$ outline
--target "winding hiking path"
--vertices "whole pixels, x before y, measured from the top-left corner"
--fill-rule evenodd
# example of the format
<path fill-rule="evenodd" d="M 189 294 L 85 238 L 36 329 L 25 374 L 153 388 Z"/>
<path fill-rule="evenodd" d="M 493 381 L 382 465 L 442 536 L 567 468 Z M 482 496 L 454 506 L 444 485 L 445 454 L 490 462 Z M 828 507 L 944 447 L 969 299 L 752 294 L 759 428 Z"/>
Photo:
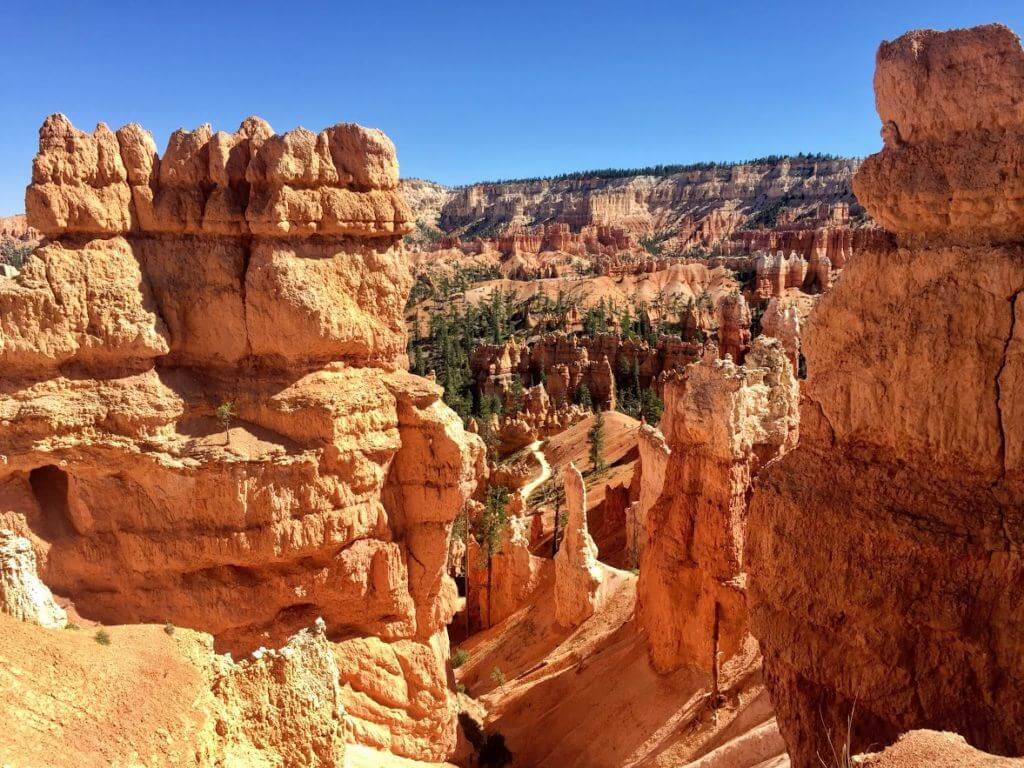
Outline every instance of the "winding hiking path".
<path fill-rule="evenodd" d="M 519 490 L 525 506 L 525 504 L 528 498 L 533 491 L 540 486 L 550 478 L 552 473 L 551 468 L 544 453 L 540 449 L 544 441 L 538 440 L 529 445 L 528 448 L 531 451 L 541 467 L 541 472 L 539 476 L 532 480 Z"/>

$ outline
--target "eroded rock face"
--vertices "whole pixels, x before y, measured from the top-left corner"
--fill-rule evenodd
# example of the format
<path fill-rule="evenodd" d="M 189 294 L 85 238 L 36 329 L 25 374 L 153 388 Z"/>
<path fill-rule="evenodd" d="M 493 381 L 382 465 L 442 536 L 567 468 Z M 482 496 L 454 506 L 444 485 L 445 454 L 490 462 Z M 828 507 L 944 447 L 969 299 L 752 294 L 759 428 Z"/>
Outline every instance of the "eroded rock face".
<path fill-rule="evenodd" d="M 42 580 L 84 617 L 108 623 L 170 622 L 212 633 L 219 649 L 244 654 L 259 646 L 281 646 L 291 634 L 322 616 L 327 636 L 358 658 L 367 639 L 387 647 L 365 663 L 394 655 L 403 679 L 417 682 L 408 700 L 343 684 L 342 696 L 357 700 L 375 726 L 410 734 L 388 743 L 399 754 L 431 760 L 445 756 L 454 745 L 454 705 L 445 680 L 446 624 L 454 611 L 457 592 L 444 571 L 450 525 L 482 471 L 482 447 L 441 401 L 438 386 L 403 372 L 405 339 L 402 312 L 410 281 L 400 242 L 408 217 L 396 192 L 397 164 L 392 143 L 379 132 L 344 123 L 316 134 L 300 129 L 278 136 L 260 119 L 248 118 L 235 134 L 178 131 L 160 158 L 149 134 L 137 126 L 81 133 L 59 114 L 45 121 L 27 199 L 29 222 L 48 238 L 14 281 L 0 281 L 0 455 L 0 524 L 33 542 Z"/>
<path fill-rule="evenodd" d="M 35 553 L 28 538 L 13 535 L 10 531 L 0 530 L 0 612 L 50 628 L 63 628 L 67 622 L 66 612 L 55 602 L 52 593 L 38 577 Z"/>
<path fill-rule="evenodd" d="M 642 553 L 637 594 L 638 617 L 646 632 L 652 666 L 664 673 L 686 666 L 709 671 L 732 656 L 742 645 L 748 633 L 743 550 L 750 490 L 754 474 L 763 464 L 790 449 L 797 440 L 799 390 L 790 364 L 778 340 L 758 337 L 742 366 L 709 355 L 666 384 L 664 412 L 660 426 L 667 452 L 652 445 L 642 452 L 643 461 L 651 460 L 654 475 L 662 462 L 663 489 L 646 516 L 646 545 Z M 649 474 L 645 463 L 642 476 Z"/>
<path fill-rule="evenodd" d="M 748 538 L 752 628 L 763 650 L 766 678 L 794 767 L 809 768 L 828 750 L 828 736 L 843 732 L 854 702 L 853 750 L 878 749 L 912 728 L 955 731 L 986 753 L 1024 754 L 1024 666 L 1021 662 L 1021 601 L 1024 597 L 1024 570 L 1018 534 L 1024 524 L 1024 301 L 1024 233 L 1014 200 L 1023 175 L 1009 159 L 1019 154 L 1024 121 L 1020 101 L 1024 51 L 1006 28 L 991 26 L 945 33 L 913 32 L 879 48 L 875 90 L 887 146 L 864 163 L 854 186 L 872 216 L 899 235 L 897 245 L 875 244 L 847 264 L 837 285 L 821 299 L 802 338 L 808 373 L 803 393 L 800 446 L 764 472 L 752 502 Z"/>
<path fill-rule="evenodd" d="M 598 550 L 587 528 L 586 503 L 586 491 L 581 473 L 570 463 L 565 469 L 563 478 L 567 515 L 563 537 L 555 559 L 555 614 L 557 623 L 564 627 L 573 627 L 583 622 L 593 614 L 601 596 L 600 590 L 604 577 L 598 558 Z"/>

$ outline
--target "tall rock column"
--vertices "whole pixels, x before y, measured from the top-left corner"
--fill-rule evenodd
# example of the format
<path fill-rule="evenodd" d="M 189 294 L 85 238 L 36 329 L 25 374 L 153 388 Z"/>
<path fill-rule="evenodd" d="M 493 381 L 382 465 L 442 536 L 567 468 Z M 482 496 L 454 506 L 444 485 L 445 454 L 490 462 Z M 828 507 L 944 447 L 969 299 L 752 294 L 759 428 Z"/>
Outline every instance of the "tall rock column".
<path fill-rule="evenodd" d="M 586 512 L 586 490 L 581 473 L 570 463 L 564 470 L 564 485 L 567 516 L 563 537 L 555 559 L 555 614 L 557 623 L 565 628 L 579 625 L 593 614 L 601 598 L 600 589 L 604 580 L 604 573 L 598 559 L 598 549 L 588 531 Z"/>
<path fill-rule="evenodd" d="M 660 426 L 669 448 L 663 490 L 646 517 L 647 542 L 642 554 L 637 594 L 639 620 L 646 632 L 652 665 L 662 673 L 686 666 L 711 671 L 717 657 L 724 660 L 737 651 L 748 633 L 743 552 L 748 498 L 754 472 L 764 463 L 790 448 L 796 442 L 798 388 L 791 365 L 778 341 L 759 336 L 742 366 L 709 355 L 686 368 L 685 372 L 665 384 L 665 409 Z"/>
<path fill-rule="evenodd" d="M 855 179 L 854 192 L 875 220 L 896 235 L 895 244 L 876 237 L 845 266 L 841 281 L 819 302 L 802 337 L 807 366 L 799 447 L 763 473 L 752 501 L 748 540 L 752 626 L 763 650 L 765 675 L 794 767 L 810 768 L 846 730 L 851 711 L 853 752 L 881 748 L 909 729 L 926 728 L 959 732 L 971 745 L 995 754 L 1024 755 L 1024 330 L 1024 109 L 1024 52 L 1014 34 L 1000 25 L 942 33 L 918 30 L 880 46 L 874 88 L 885 147 L 864 162 Z"/>

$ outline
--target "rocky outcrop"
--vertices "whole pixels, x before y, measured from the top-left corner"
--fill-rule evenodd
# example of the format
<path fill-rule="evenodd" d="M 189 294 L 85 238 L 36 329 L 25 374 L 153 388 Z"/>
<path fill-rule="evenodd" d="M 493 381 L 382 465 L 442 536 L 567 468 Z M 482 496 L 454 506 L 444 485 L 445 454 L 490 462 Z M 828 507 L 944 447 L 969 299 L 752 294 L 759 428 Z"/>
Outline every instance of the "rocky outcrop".
<path fill-rule="evenodd" d="M 921 730 L 909 733 L 901 737 L 898 742 L 879 753 L 861 755 L 855 758 L 856 765 L 866 768 L 918 768 L 922 766 L 942 766 L 946 768 L 1021 768 L 1024 764 L 1024 759 L 1000 758 L 973 748 L 958 734 Z"/>
<path fill-rule="evenodd" d="M 794 768 L 814 767 L 853 713 L 853 751 L 882 748 L 910 729 L 929 728 L 959 732 L 973 747 L 1002 756 L 1024 754 L 1024 667 L 1021 663 L 1020 601 L 1024 598 L 1024 569 L 1018 532 L 1024 524 L 1024 320 L 1024 234 L 1017 190 L 1024 179 L 1017 164 L 1024 124 L 1019 100 L 1024 76 L 1024 54 L 1016 37 L 1001 25 L 947 32 L 912 32 L 879 48 L 875 84 L 885 148 L 864 162 L 854 187 L 873 217 L 898 235 L 895 246 L 878 242 L 847 264 L 837 285 L 821 299 L 802 337 L 807 368 L 799 447 L 763 472 L 751 505 L 748 541 L 752 627 L 764 655 L 765 675 Z"/>
<path fill-rule="evenodd" d="M 751 317 L 748 305 L 742 295 L 737 292 L 723 297 L 716 309 L 718 328 L 717 334 L 719 351 L 722 357 L 730 356 L 734 362 L 739 363 L 743 362 L 751 341 Z"/>
<path fill-rule="evenodd" d="M 278 764 L 282 766 L 336 768 L 343 766 L 348 723 L 342 697 L 338 666 L 330 643 L 325 639 L 321 622 L 313 632 L 304 630 L 294 636 L 280 650 L 260 649 L 252 658 L 236 663 L 224 657 L 215 657 L 212 683 L 215 742 L 225 764 Z"/>
<path fill-rule="evenodd" d="M 661 495 L 671 452 L 662 431 L 644 423 L 638 430 L 638 444 L 640 461 L 638 465 L 639 475 L 633 478 L 633 485 L 637 486 L 639 498 L 626 509 L 626 533 L 628 558 L 633 567 L 638 567 L 647 544 L 647 522 L 650 511 Z"/>
<path fill-rule="evenodd" d="M 16 618 L 50 628 L 63 628 L 67 623 L 66 612 L 55 602 L 52 593 L 38 577 L 35 553 L 28 539 L 14 535 L 9 531 L 0 530 L 0 611 Z"/>
<path fill-rule="evenodd" d="M 501 622 L 525 604 L 538 586 L 544 559 L 531 554 L 531 519 L 521 515 L 512 515 L 503 531 L 499 550 L 492 556 L 490 566 L 492 571 L 489 578 L 486 556 L 474 540 L 470 541 L 468 581 L 467 593 L 472 604 L 468 607 L 471 627 L 486 628 Z"/>
<path fill-rule="evenodd" d="M 456 591 L 445 570 L 449 529 L 482 470 L 482 447 L 442 402 L 437 385 L 405 373 L 403 307 L 411 281 L 399 241 L 408 228 L 408 211 L 396 191 L 398 173 L 394 147 L 382 133 L 343 123 L 316 134 L 300 129 L 278 136 L 260 119 L 248 118 L 233 135 L 202 128 L 174 133 L 160 158 L 148 133 L 136 125 L 81 133 L 59 114 L 45 120 L 26 202 L 29 219 L 47 238 L 14 280 L 0 281 L 0 450 L 0 525 L 32 541 L 43 582 L 87 619 L 111 623 L 166 622 L 211 633 L 219 650 L 243 655 L 260 646 L 278 646 L 320 616 L 339 654 L 371 676 L 386 668 L 410 693 L 406 698 L 367 683 L 343 683 L 342 695 L 361 733 L 407 757 L 441 759 L 454 747 L 454 696 L 447 686 L 445 625 L 455 611 Z"/>
<path fill-rule="evenodd" d="M 763 464 L 790 449 L 797 440 L 798 387 L 787 357 L 777 341 L 759 336 L 742 366 L 708 355 L 665 385 L 665 409 L 660 426 L 668 451 L 659 448 L 656 441 L 642 454 L 645 460 L 653 454 L 650 475 L 663 474 L 663 491 L 646 515 L 647 544 L 642 553 L 637 594 L 637 616 L 647 635 L 651 663 L 663 674 L 684 666 L 713 671 L 741 648 L 748 634 L 745 588 L 746 574 L 743 555 L 748 501 L 755 473 Z M 642 466 L 642 477 L 650 473 L 647 465 Z"/>
<path fill-rule="evenodd" d="M 785 304 L 774 296 L 769 302 L 761 320 L 761 330 L 763 335 L 778 339 L 786 353 L 794 372 L 799 374 L 800 342 L 801 325 L 798 309 L 794 306 Z"/>
<path fill-rule="evenodd" d="M 555 558 L 555 619 L 561 627 L 575 627 L 592 615 L 601 598 L 601 587 L 604 581 L 604 574 L 598 559 L 598 550 L 588 531 L 586 493 L 582 476 L 571 462 L 565 469 L 563 478 L 567 516 L 562 540 Z"/>

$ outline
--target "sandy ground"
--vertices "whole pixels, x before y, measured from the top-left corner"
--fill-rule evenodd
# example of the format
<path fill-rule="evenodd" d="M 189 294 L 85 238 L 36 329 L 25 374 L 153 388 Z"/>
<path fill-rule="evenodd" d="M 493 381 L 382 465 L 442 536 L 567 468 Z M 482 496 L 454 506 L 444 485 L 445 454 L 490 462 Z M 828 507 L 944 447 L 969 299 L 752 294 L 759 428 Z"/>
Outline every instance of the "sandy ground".
<path fill-rule="evenodd" d="M 207 685 L 201 670 L 207 666 L 211 649 L 205 636 L 179 628 L 170 636 L 158 625 L 107 626 L 110 645 L 102 645 L 95 640 L 96 629 L 47 630 L 0 614 L 0 718 L 4 731 L 0 744 L 0 765 L 24 768 L 97 768 L 115 765 L 187 765 L 187 756 L 194 748 L 202 723 L 192 704 Z"/>
<path fill-rule="evenodd" d="M 648 665 L 644 640 L 634 620 L 636 578 L 627 572 L 605 568 L 610 589 L 607 601 L 594 616 L 573 631 L 560 628 L 553 621 L 553 580 L 550 568 L 533 600 L 506 621 L 469 639 L 462 645 L 471 655 L 456 676 L 487 711 L 486 726 L 504 734 L 518 766 L 562 768 L 676 768 L 700 760 L 702 768 L 746 768 L 788 765 L 760 676 L 760 661 L 753 642 L 723 668 L 724 706 L 713 710 L 707 676 L 686 670 L 660 677 Z"/>

